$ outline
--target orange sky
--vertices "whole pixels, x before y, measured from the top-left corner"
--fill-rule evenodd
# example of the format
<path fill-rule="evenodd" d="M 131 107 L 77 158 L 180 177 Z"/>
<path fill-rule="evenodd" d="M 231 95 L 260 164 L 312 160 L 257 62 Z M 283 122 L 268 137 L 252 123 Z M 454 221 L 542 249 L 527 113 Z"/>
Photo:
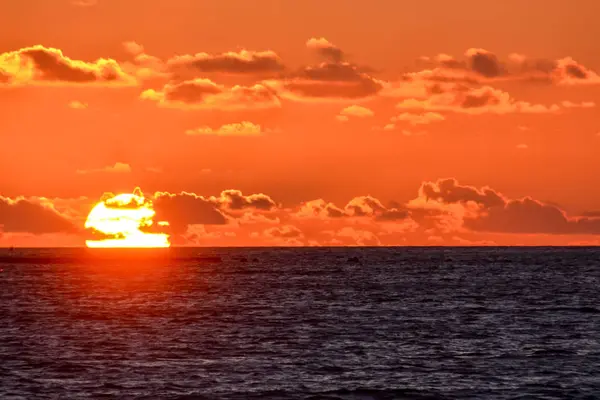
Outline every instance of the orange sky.
<path fill-rule="evenodd" d="M 600 54 L 598 48 L 600 1 L 582 0 L 571 4 L 561 0 L 448 1 L 236 0 L 0 0 L 0 246 L 78 246 L 84 243 L 83 221 L 104 192 L 131 192 L 138 185 L 154 202 L 156 211 L 171 223 L 174 245 L 315 245 L 600 244 L 600 157 Z"/>

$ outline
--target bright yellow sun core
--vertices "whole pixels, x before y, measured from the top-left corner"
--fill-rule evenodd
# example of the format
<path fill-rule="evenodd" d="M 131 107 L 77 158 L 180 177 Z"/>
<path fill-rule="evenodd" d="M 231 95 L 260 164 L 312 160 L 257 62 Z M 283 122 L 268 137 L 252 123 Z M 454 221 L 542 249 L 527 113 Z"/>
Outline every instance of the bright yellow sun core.
<path fill-rule="evenodd" d="M 87 247 L 94 248 L 162 248 L 170 246 L 169 235 L 164 233 L 151 233 L 147 231 L 153 227 L 155 213 L 152 202 L 144 197 L 137 187 L 133 194 L 106 195 L 103 200 L 96 204 L 89 214 L 84 228 L 94 230 L 98 234 L 104 236 L 102 239 L 86 240 Z M 157 226 L 167 226 L 168 222 L 160 221 Z"/>

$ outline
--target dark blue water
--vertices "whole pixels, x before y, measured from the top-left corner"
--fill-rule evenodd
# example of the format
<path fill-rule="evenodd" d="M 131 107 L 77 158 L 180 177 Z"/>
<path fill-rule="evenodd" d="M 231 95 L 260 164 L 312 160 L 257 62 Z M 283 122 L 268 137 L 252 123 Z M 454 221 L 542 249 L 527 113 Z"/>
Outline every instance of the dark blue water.
<path fill-rule="evenodd" d="M 76 399 L 80 398 L 155 399 L 535 399 L 600 399 L 600 248 L 450 248 L 314 249 L 173 249 L 164 254 L 92 253 L 82 250 L 0 250 L 0 399 Z"/>

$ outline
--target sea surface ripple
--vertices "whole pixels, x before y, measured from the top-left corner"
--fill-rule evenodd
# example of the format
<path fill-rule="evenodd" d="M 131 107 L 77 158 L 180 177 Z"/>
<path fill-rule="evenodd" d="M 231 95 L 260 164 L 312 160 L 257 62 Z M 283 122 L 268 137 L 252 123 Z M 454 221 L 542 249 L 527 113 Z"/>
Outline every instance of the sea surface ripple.
<path fill-rule="evenodd" d="M 0 250 L 0 399 L 353 399 L 600 399 L 600 248 L 293 248 L 208 249 L 168 249 L 169 253 L 103 257 L 82 249 Z"/>

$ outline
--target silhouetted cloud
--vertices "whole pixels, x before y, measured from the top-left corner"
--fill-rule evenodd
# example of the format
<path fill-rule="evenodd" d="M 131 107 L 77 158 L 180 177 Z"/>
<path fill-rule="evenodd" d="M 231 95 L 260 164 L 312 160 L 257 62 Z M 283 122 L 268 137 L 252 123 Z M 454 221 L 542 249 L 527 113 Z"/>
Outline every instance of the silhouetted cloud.
<path fill-rule="evenodd" d="M 58 233 L 76 233 L 77 229 L 73 222 L 54 208 L 50 202 L 44 199 L 28 198 L 19 197 L 14 199 L 0 196 L 0 232 L 30 233 L 35 234 Z"/>
<path fill-rule="evenodd" d="M 463 208 L 460 214 L 465 228 L 476 231 L 508 233 L 547 234 L 600 234 L 600 218 L 587 216 L 569 217 L 566 212 L 557 206 L 526 197 L 519 199 L 508 199 L 492 189 L 487 187 L 482 188 L 460 185 L 455 179 L 443 179 L 436 182 L 426 182 L 422 184 L 419 193 L 419 201 L 414 201 L 413 206 L 425 207 L 430 200 L 443 209 L 445 205 L 459 205 Z"/>
<path fill-rule="evenodd" d="M 232 189 L 223 191 L 219 197 L 211 197 L 211 200 L 230 210 L 239 210 L 251 208 L 266 211 L 272 210 L 278 206 L 268 195 L 260 193 L 259 194 L 243 195 L 242 191 Z"/>
<path fill-rule="evenodd" d="M 198 224 L 207 225 L 212 225 L 227 224 L 227 217 L 220 211 L 215 203 L 203 197 L 193 193 L 183 192 L 176 194 L 172 194 L 165 192 L 156 192 L 153 201 L 157 220 L 161 220 L 168 221 L 174 233 L 179 234 L 184 233 L 187 229 L 188 225 Z"/>

